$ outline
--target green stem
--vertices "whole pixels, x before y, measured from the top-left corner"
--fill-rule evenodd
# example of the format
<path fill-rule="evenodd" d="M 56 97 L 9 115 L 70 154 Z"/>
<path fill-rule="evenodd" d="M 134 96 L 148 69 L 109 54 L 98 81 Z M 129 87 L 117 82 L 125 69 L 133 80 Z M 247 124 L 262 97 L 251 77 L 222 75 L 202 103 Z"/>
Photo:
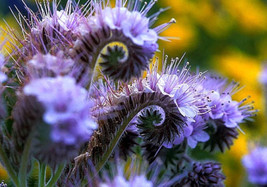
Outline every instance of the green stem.
<path fill-rule="evenodd" d="M 0 147 L 0 158 L 4 164 L 4 166 L 8 174 L 8 175 L 13 182 L 16 186 L 19 186 L 19 182 L 16 174 L 13 168 L 10 163 L 6 154 L 1 145 Z"/>
<path fill-rule="evenodd" d="M 28 164 L 30 156 L 31 145 L 32 145 L 33 134 L 34 133 L 30 134 L 28 138 L 24 147 L 24 150 L 22 155 L 21 164 L 19 171 L 19 186 L 22 187 L 27 187 L 27 172 Z"/>
<path fill-rule="evenodd" d="M 39 163 L 39 180 L 38 184 L 40 184 L 37 186 L 41 187 L 45 187 L 46 172 L 46 165 L 40 162 Z"/>
<path fill-rule="evenodd" d="M 59 165 L 56 171 L 49 181 L 47 185 L 45 186 L 48 187 L 53 187 L 56 183 L 60 177 L 65 167 L 65 164 L 60 164 L 62 165 Z"/>

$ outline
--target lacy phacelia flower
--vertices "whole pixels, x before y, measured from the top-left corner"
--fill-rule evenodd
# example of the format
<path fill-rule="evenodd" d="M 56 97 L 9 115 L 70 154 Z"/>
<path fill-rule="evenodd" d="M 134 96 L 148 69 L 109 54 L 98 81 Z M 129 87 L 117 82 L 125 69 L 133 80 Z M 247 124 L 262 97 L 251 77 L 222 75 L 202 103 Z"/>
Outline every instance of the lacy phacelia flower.
<path fill-rule="evenodd" d="M 201 78 L 198 76 L 191 75 L 188 71 L 189 71 L 188 63 L 180 70 L 176 64 L 178 60 L 172 61 L 171 65 L 168 66 L 160 75 L 154 72 L 155 70 L 149 73 L 147 77 L 143 82 L 144 85 L 142 87 L 153 92 L 156 91 L 160 91 L 162 94 L 167 95 L 173 99 L 177 107 L 182 115 L 186 117 L 188 121 L 194 121 L 193 119 L 198 113 L 200 109 L 198 102 L 201 100 L 201 96 L 194 92 L 196 86 L 198 85 Z"/>
<path fill-rule="evenodd" d="M 19 22 L 22 29 L 24 40 L 18 39 L 18 41 L 12 43 L 20 42 L 22 45 L 21 49 L 14 45 L 14 47 L 16 50 L 15 54 L 17 57 L 20 70 L 22 64 L 29 61 L 36 55 L 41 54 L 45 54 L 49 53 L 55 55 L 62 50 L 67 59 L 69 56 L 69 50 L 73 45 L 77 37 L 90 30 L 87 23 L 87 19 L 83 13 L 89 11 L 87 10 L 82 11 L 82 9 L 76 3 L 74 6 L 72 1 L 68 0 L 66 4 L 64 9 L 58 11 L 58 6 L 56 1 L 51 2 L 47 1 L 43 3 L 38 3 L 36 4 L 39 11 L 38 13 L 33 13 L 35 12 L 25 5 L 26 12 L 27 11 L 30 18 L 26 19 L 21 17 L 22 14 L 19 14 L 17 20 L 24 20 L 26 23 Z M 13 38 L 20 38 L 22 37 L 16 36 Z M 10 30 L 11 34 L 13 32 Z M 90 13 L 88 16 L 92 14 Z"/>
<path fill-rule="evenodd" d="M 202 115 L 204 119 L 209 123 L 209 129 L 212 134 L 210 138 L 210 141 L 205 144 L 206 147 L 210 147 L 211 151 L 218 147 L 222 151 L 224 151 L 226 146 L 229 148 L 233 143 L 233 139 L 237 138 L 238 133 L 236 129 L 239 128 L 239 124 L 244 122 L 247 119 L 254 115 L 257 110 L 254 110 L 253 106 L 253 102 L 249 103 L 244 102 L 248 99 L 246 98 L 240 101 L 233 100 L 232 95 L 239 91 L 239 84 L 235 82 L 228 83 L 228 80 L 220 77 L 208 74 L 205 78 L 202 83 L 197 89 L 201 93 L 205 96 L 203 101 L 211 110 L 207 113 Z"/>
<path fill-rule="evenodd" d="M 251 117 L 255 111 L 252 106 L 252 103 L 244 104 L 247 99 L 245 99 L 239 102 L 232 99 L 232 95 L 239 90 L 239 84 L 235 82 L 228 84 L 227 80 L 216 76 L 207 75 L 205 80 L 203 82 L 202 87 L 202 91 L 205 96 L 206 94 L 206 102 L 210 109 L 209 115 L 210 119 L 215 120 L 219 120 L 223 121 L 225 126 L 229 128 L 235 128 L 247 118 Z"/>
<path fill-rule="evenodd" d="M 34 96 L 44 109 L 42 120 L 44 124 L 38 124 L 37 129 L 42 132 L 38 133 L 34 151 L 37 158 L 52 165 L 59 162 L 72 158 L 81 144 L 89 140 L 92 133 L 98 126 L 92 117 L 90 112 L 93 106 L 92 102 L 87 100 L 87 91 L 83 88 L 77 85 L 76 84 L 74 79 L 69 77 L 59 77 L 53 78 L 45 78 L 33 80 L 23 88 L 25 96 Z M 43 133 L 48 131 L 48 134 Z"/>
<path fill-rule="evenodd" d="M 267 148 L 265 147 L 257 147 L 249 154 L 243 157 L 242 162 L 247 171 L 248 175 L 248 178 L 251 183 L 259 185 L 267 185 Z"/>
<path fill-rule="evenodd" d="M 80 25 L 82 17 L 82 15 L 79 15 L 77 12 L 73 13 L 69 13 L 68 10 L 60 10 L 61 11 L 56 10 L 55 12 L 50 12 L 49 14 L 51 15 L 42 15 L 44 16 L 43 18 L 35 28 L 32 28 L 31 32 L 36 34 L 40 34 L 45 30 L 49 35 L 56 31 L 57 30 L 61 33 L 63 34 L 69 32 L 77 34 L 79 34 Z M 67 4 L 67 6 L 66 9 L 68 9 L 69 8 Z M 67 2 L 70 3 L 70 1 Z"/>
<path fill-rule="evenodd" d="M 157 34 L 153 29 L 149 29 L 149 19 L 143 16 L 141 12 L 135 11 L 130 12 L 127 8 L 123 7 L 116 7 L 112 9 L 112 8 L 107 7 L 100 13 L 102 14 L 104 23 L 110 27 L 112 29 L 117 29 L 122 31 L 124 35 L 128 37 L 132 40 L 134 44 L 141 46 L 145 44 L 146 43 L 150 43 L 153 45 L 157 46 L 158 35 Z"/>
<path fill-rule="evenodd" d="M 29 75 L 34 77 L 35 78 L 47 76 L 50 74 L 53 74 L 49 76 L 58 75 L 62 75 L 70 73 L 71 69 L 73 68 L 74 62 L 72 59 L 65 59 L 65 57 L 63 51 L 59 51 L 56 56 L 54 56 L 50 54 L 49 53 L 44 55 L 42 54 L 37 54 L 28 62 L 29 66 L 27 69 L 28 69 L 29 73 Z M 35 77 L 34 74 L 37 74 Z"/>
<path fill-rule="evenodd" d="M 93 130 L 97 128 L 97 124 L 94 122 L 90 116 L 90 109 L 93 104 L 86 100 L 87 96 L 87 91 L 83 88 L 80 87 L 75 84 L 75 80 L 69 77 L 58 77 L 56 78 L 46 78 L 34 80 L 24 87 L 24 94 L 29 95 L 36 96 L 38 101 L 43 104 L 45 108 L 45 112 L 43 118 L 44 122 L 51 126 L 52 128 L 51 138 L 56 142 L 62 142 L 68 144 L 73 144 L 78 142 L 76 141 L 83 141 L 89 138 Z M 74 129 L 76 129 L 74 134 Z"/>
<path fill-rule="evenodd" d="M 112 8 L 100 5 L 96 3 L 95 5 L 95 12 L 94 16 L 91 16 L 87 23 L 92 26 L 93 30 L 88 30 L 88 33 L 79 38 L 75 44 L 74 50 L 72 51 L 74 56 L 79 58 L 81 63 L 87 64 L 93 68 L 98 61 L 102 67 L 102 72 L 111 78 L 117 80 L 129 81 L 133 77 L 140 77 L 142 72 L 147 69 L 150 61 L 158 47 L 157 43 L 158 39 L 164 39 L 163 37 L 159 37 L 158 34 L 170 24 L 174 22 L 174 21 L 164 24 L 153 29 L 150 28 L 161 11 L 147 18 L 146 15 L 155 3 L 155 1 L 151 1 L 142 5 L 142 3 L 138 1 L 130 1 L 122 3 L 121 0 L 116 0 L 116 6 Z"/>
<path fill-rule="evenodd" d="M 108 183 L 104 183 L 100 184 L 100 187 L 141 187 L 139 186 L 146 187 L 153 187 L 153 183 L 152 182 L 147 180 L 145 176 L 141 175 L 140 176 L 136 176 L 132 177 L 128 182 L 123 176 L 118 175 L 112 181 Z"/>
<path fill-rule="evenodd" d="M 74 39 L 78 36 L 90 30 L 90 27 L 86 25 L 87 19 L 83 13 L 82 8 L 80 8 L 76 5 L 73 6 L 73 1 L 68 0 L 63 10 L 57 10 L 58 7 L 55 1 L 54 3 L 53 1 L 52 8 L 49 5 L 48 7 L 49 3 L 44 3 L 44 5 L 38 4 L 41 16 L 41 19 L 36 15 L 29 11 L 32 17 L 36 18 L 32 24 L 31 33 L 36 36 L 40 36 L 46 34 L 48 38 L 55 36 L 64 38 L 70 40 Z"/>
<path fill-rule="evenodd" d="M 140 79 L 134 82 L 130 85 L 125 86 L 122 92 L 114 93 L 118 95 L 124 96 L 129 99 L 132 97 L 134 101 L 129 100 L 129 106 L 139 106 L 146 102 L 140 101 L 143 103 L 137 103 L 137 100 L 142 98 L 147 102 L 151 102 L 149 108 L 144 109 L 139 113 L 135 119 L 131 121 L 133 125 L 129 126 L 130 130 L 134 132 L 138 132 L 146 140 L 153 144 L 162 145 L 169 148 L 181 143 L 184 136 L 191 138 L 187 139 L 194 143 L 190 144 L 194 147 L 197 141 L 204 142 L 209 138 L 203 130 L 205 126 L 200 124 L 201 128 L 197 127 L 199 125 L 194 125 L 196 129 L 193 132 L 193 127 L 191 124 L 196 116 L 197 116 L 200 110 L 208 111 L 204 105 L 200 105 L 199 102 L 203 99 L 202 94 L 196 93 L 195 88 L 201 79 L 201 75 L 190 75 L 187 64 L 179 70 L 177 60 L 174 60 L 170 66 L 164 68 L 161 74 L 158 74 L 156 66 L 154 66 L 144 79 Z M 182 131 L 188 132 L 186 135 Z M 203 138 L 199 137 L 202 133 Z M 149 101 L 150 98 L 155 101 Z M 187 128 L 192 127 L 187 131 Z"/>

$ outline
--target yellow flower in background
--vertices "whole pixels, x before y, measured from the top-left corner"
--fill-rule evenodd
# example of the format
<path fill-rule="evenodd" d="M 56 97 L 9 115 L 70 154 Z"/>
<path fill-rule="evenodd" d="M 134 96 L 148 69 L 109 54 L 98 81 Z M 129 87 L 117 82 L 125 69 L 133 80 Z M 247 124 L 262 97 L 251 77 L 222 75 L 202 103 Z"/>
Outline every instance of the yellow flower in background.
<path fill-rule="evenodd" d="M 7 172 L 5 170 L 1 164 L 0 165 L 0 181 L 8 178 Z"/>
<path fill-rule="evenodd" d="M 243 186 L 242 182 L 244 179 L 245 173 L 242 165 L 241 164 L 241 160 L 244 155 L 248 153 L 248 144 L 252 141 L 257 141 L 266 134 L 266 127 L 263 116 L 264 116 L 264 103 L 261 86 L 258 81 L 258 77 L 261 70 L 261 62 L 254 57 L 245 54 L 240 51 L 236 50 L 232 50 L 221 55 L 216 56 L 213 60 L 214 66 L 217 70 L 226 76 L 240 82 L 241 86 L 245 85 L 241 92 L 234 95 L 240 100 L 250 95 L 251 99 L 255 101 L 254 107 L 260 110 L 258 114 L 258 120 L 252 124 L 251 123 L 249 128 L 256 130 L 256 136 L 251 134 L 251 132 L 241 125 L 242 130 L 246 133 L 244 135 L 241 131 L 238 138 L 234 143 L 230 150 L 225 154 L 220 155 L 219 159 L 222 163 L 223 171 L 227 177 L 226 182 L 226 186 Z"/>
<path fill-rule="evenodd" d="M 169 29 L 168 29 L 162 33 L 161 32 L 161 36 L 172 37 L 176 37 L 176 39 L 171 39 L 171 42 L 161 41 L 159 41 L 159 45 L 164 47 L 165 50 L 168 54 L 170 51 L 174 52 L 178 52 L 183 51 L 183 52 L 196 44 L 196 35 L 195 30 L 192 25 L 188 24 L 188 21 L 185 19 L 178 19 L 176 23 L 171 25 Z M 167 23 L 167 19 L 162 21 L 166 21 Z"/>
<path fill-rule="evenodd" d="M 242 27 L 248 31 L 256 32 L 260 30 L 266 31 L 267 29 L 267 16 L 266 5 L 264 5 L 262 1 L 258 0 L 239 0 L 235 1 L 227 0 L 222 0 L 222 3 L 225 8 L 236 21 L 239 22 Z"/>
<path fill-rule="evenodd" d="M 172 8 L 168 11 L 168 16 L 172 15 L 173 16 L 178 20 L 182 18 L 183 19 L 187 19 L 186 25 L 191 25 L 190 27 L 195 30 L 194 24 L 195 25 L 199 25 L 212 35 L 214 36 L 218 36 L 225 35 L 229 29 L 229 27 L 231 24 L 231 20 L 227 19 L 227 17 L 221 9 L 217 8 L 215 8 L 214 2 L 213 2 L 209 0 L 195 1 L 180 0 L 178 1 L 164 1 L 163 3 L 164 5 L 168 5 Z"/>
<path fill-rule="evenodd" d="M 213 59 L 213 65 L 215 69 L 223 74 L 227 77 L 234 79 L 236 81 L 240 82 L 241 86 L 245 86 L 244 87 L 240 93 L 237 93 L 237 95 L 244 98 L 248 96 L 249 94 L 255 101 L 255 107 L 261 109 L 263 109 L 263 103 L 261 95 L 262 94 L 259 82 L 258 81 L 259 74 L 261 71 L 261 61 L 256 59 L 257 58 L 246 55 L 239 51 L 237 51 L 231 50 L 231 51 L 223 53 L 223 54 L 215 56 Z"/>
<path fill-rule="evenodd" d="M 234 187 L 242 186 L 241 185 L 242 179 L 244 175 L 244 170 L 241 163 L 241 160 L 244 155 L 248 153 L 247 145 L 248 139 L 248 138 L 245 134 L 240 133 L 237 140 L 234 143 L 230 150 L 223 154 L 220 154 L 219 159 L 221 163 L 222 161 L 222 166 L 224 174 L 227 176 L 225 182 L 225 186 Z"/>
<path fill-rule="evenodd" d="M 7 32 L 10 32 L 7 29 L 8 27 L 15 31 L 16 31 L 15 34 L 18 34 L 17 31 L 20 31 L 19 27 L 13 15 L 10 15 L 6 17 L 5 18 L 6 23 L 3 20 L 0 20 L 0 29 L 1 27 L 0 36 L 0 47 L 2 43 L 3 44 L 5 45 L 3 47 L 5 50 L 1 50 L 1 54 L 2 53 L 6 55 L 8 54 L 6 50 L 7 50 L 10 54 L 12 52 L 13 44 L 15 44 L 15 41 L 11 38 L 14 36 L 10 36 L 13 34 L 11 33 L 7 34 Z M 5 24 L 7 23 L 8 23 L 8 26 Z"/>

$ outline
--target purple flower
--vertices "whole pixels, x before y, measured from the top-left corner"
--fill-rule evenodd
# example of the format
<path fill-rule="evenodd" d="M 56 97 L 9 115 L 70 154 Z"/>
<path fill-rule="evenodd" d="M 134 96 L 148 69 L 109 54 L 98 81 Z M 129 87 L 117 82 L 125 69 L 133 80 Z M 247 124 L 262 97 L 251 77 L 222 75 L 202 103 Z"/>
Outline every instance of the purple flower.
<path fill-rule="evenodd" d="M 158 39 L 158 34 L 153 29 L 149 29 L 149 19 L 145 17 L 144 16 L 141 12 L 135 11 L 130 12 L 127 8 L 123 7 L 117 7 L 113 8 L 107 7 L 101 11 L 101 17 L 103 17 L 103 22 L 112 29 L 117 29 L 122 31 L 124 35 L 128 37 L 137 45 L 141 46 L 145 44 L 145 43 L 156 44 L 156 43 Z"/>
<path fill-rule="evenodd" d="M 239 102 L 232 99 L 232 95 L 238 91 L 239 87 L 238 83 L 234 82 L 228 83 L 226 79 L 210 75 L 207 75 L 205 79 L 200 87 L 198 87 L 199 91 L 205 95 L 205 101 L 210 110 L 206 115 L 204 115 L 207 119 L 207 121 L 209 117 L 212 120 L 219 120 L 223 121 L 225 126 L 229 128 L 235 128 L 247 118 L 251 117 L 256 110 L 253 110 L 252 103 L 244 104 L 247 99 L 245 99 Z"/>
<path fill-rule="evenodd" d="M 148 181 L 144 175 L 137 176 L 131 177 L 129 181 L 128 181 L 122 176 L 119 175 L 115 177 L 112 182 L 108 183 L 104 183 L 100 184 L 100 187 L 141 187 L 139 186 L 146 187 L 152 187 L 153 185 L 154 184 L 150 181 Z"/>
<path fill-rule="evenodd" d="M 63 51 L 59 51 L 56 56 L 49 54 L 51 53 L 45 54 L 46 55 L 40 53 L 35 55 L 28 63 L 29 67 L 27 68 L 31 76 L 40 77 L 46 76 L 49 75 L 49 71 L 51 71 L 53 74 L 58 75 L 68 74 L 71 70 L 73 68 L 74 62 L 72 59 L 68 58 L 66 59 L 64 55 Z"/>
<path fill-rule="evenodd" d="M 187 141 L 188 145 L 192 148 L 195 148 L 198 142 L 205 142 L 209 140 L 209 135 L 208 133 L 204 131 L 206 127 L 206 123 L 201 116 L 198 116 L 195 118 L 195 122 L 193 122 L 190 124 L 193 128 L 192 133 L 188 136 L 187 137 Z"/>
<path fill-rule="evenodd" d="M 179 63 L 178 64 L 177 60 L 172 60 L 172 63 L 168 66 L 163 65 L 163 69 L 161 73 L 157 73 L 157 64 L 152 68 L 144 79 L 138 80 L 134 82 L 130 85 L 125 86 L 123 94 L 127 96 L 137 93 L 158 93 L 167 96 L 175 105 L 178 111 L 177 112 L 181 117 L 184 124 L 186 124 L 182 129 L 179 123 L 175 122 L 176 128 L 175 130 L 180 133 L 180 135 L 176 134 L 172 141 L 167 141 L 163 142 L 163 145 L 168 148 L 170 148 L 174 145 L 180 144 L 185 138 L 189 137 L 187 140 L 190 142 L 192 147 L 196 146 L 197 142 L 204 142 L 208 140 L 209 136 L 203 131 L 205 124 L 201 122 L 201 125 L 191 124 L 196 121 L 193 119 L 200 114 L 200 110 L 207 113 L 209 108 L 205 104 L 202 104 L 202 100 L 204 100 L 203 94 L 201 94 L 197 91 L 196 87 L 201 85 L 200 83 L 201 79 L 201 75 L 194 75 L 190 74 L 189 70 L 188 63 L 180 69 L 178 67 Z M 166 120 L 163 114 L 167 111 L 161 111 L 157 109 L 154 105 L 152 110 L 159 111 L 162 117 L 162 121 L 158 124 L 154 124 L 154 126 L 160 126 Z M 143 115 L 142 113 L 138 113 L 137 117 Z M 140 122 L 137 122 L 142 129 Z M 131 121 L 135 124 L 135 119 Z M 131 129 L 134 129 L 134 126 L 131 126 Z M 197 127 L 194 132 L 194 126 Z M 137 129 L 134 131 L 138 131 Z M 148 132 L 147 130 L 144 132 Z"/>
<path fill-rule="evenodd" d="M 73 145 L 88 140 L 93 132 L 97 127 L 97 125 L 90 114 L 91 108 L 93 107 L 93 103 L 87 100 L 87 91 L 83 88 L 77 85 L 76 84 L 74 79 L 69 77 L 58 77 L 54 78 L 45 78 L 33 80 L 27 85 L 24 88 L 24 93 L 27 95 L 31 95 L 36 96 L 37 100 L 44 106 L 45 110 L 43 117 L 44 122 L 51 126 L 51 131 L 50 138 L 55 142 L 60 142 L 69 145 Z"/>
<path fill-rule="evenodd" d="M 147 3 L 143 3 L 139 1 L 127 1 L 123 2 L 120 0 L 116 0 L 115 8 L 109 8 L 110 4 L 103 5 L 101 2 L 97 3 L 92 3 L 92 16 L 86 20 L 89 27 L 88 32 L 80 37 L 79 36 L 74 46 L 73 55 L 77 57 L 81 63 L 94 65 L 98 62 L 102 68 L 103 74 L 115 80 L 121 80 L 125 82 L 130 81 L 133 77 L 137 78 L 141 77 L 142 72 L 148 69 L 149 64 L 155 53 L 158 48 L 158 44 L 157 43 L 158 39 L 167 39 L 163 37 L 159 37 L 159 34 L 170 25 L 173 21 L 159 26 L 155 28 L 151 28 L 161 11 L 152 15 L 148 19 L 147 14 L 151 9 L 155 3 L 155 1 L 151 1 Z"/>
<path fill-rule="evenodd" d="M 7 78 L 6 74 L 3 73 L 2 70 L 4 66 L 4 60 L 5 60 L 3 55 L 1 53 L 0 56 L 0 86 L 1 84 L 2 83 L 7 80 Z"/>
<path fill-rule="evenodd" d="M 176 104 L 178 108 L 182 115 L 188 117 L 189 120 L 192 120 L 198 113 L 199 109 L 197 105 L 196 104 L 197 99 L 198 99 L 195 94 L 192 90 L 189 85 L 185 84 L 181 85 L 180 84 L 180 88 L 176 90 L 174 97 L 173 97 Z"/>
<path fill-rule="evenodd" d="M 265 147 L 257 147 L 249 154 L 243 157 L 242 162 L 247 171 L 248 175 L 248 178 L 251 183 L 261 185 L 267 185 L 267 148 Z"/>
<path fill-rule="evenodd" d="M 200 95 L 194 91 L 195 89 L 194 87 L 198 85 L 199 81 L 198 76 L 194 76 L 189 73 L 187 67 L 188 69 L 188 62 L 180 71 L 175 63 L 177 63 L 176 61 L 172 61 L 171 65 L 165 68 L 161 74 L 153 73 L 149 74 L 147 79 L 150 83 L 145 84 L 150 86 L 150 90 L 156 91 L 158 89 L 162 94 L 170 96 L 174 101 L 178 109 L 182 115 L 186 117 L 190 121 L 194 121 L 193 119 L 198 113 L 200 109 L 198 104 L 201 99 Z"/>
<path fill-rule="evenodd" d="M 267 85 L 267 65 L 266 63 L 263 67 L 263 69 L 259 77 L 260 84 L 261 83 L 265 85 Z"/>
<path fill-rule="evenodd" d="M 72 2 L 68 0 L 64 10 L 57 10 L 57 5 L 53 3 L 53 10 L 51 10 L 49 6 L 42 7 L 43 9 L 47 9 L 41 13 L 42 18 L 40 19 L 42 20 L 36 19 L 37 21 L 34 22 L 33 28 L 31 28 L 31 33 L 37 35 L 38 35 L 42 34 L 44 30 L 50 35 L 56 30 L 57 30 L 59 36 L 60 34 L 65 35 L 69 32 L 76 35 L 87 33 L 89 28 L 88 26 L 86 17 L 82 14 L 80 9 L 77 7 L 73 7 Z M 71 11 L 69 10 L 74 9 Z M 31 15 L 34 16 L 35 18 L 35 15 Z"/>
<path fill-rule="evenodd" d="M 201 116 L 197 116 L 194 118 L 194 122 L 189 123 L 189 124 L 182 129 L 181 128 L 182 134 L 175 139 L 173 143 L 165 144 L 164 145 L 165 147 L 170 148 L 172 147 L 172 144 L 176 145 L 180 144 L 184 141 L 186 140 L 188 145 L 192 148 L 194 148 L 197 146 L 198 142 L 205 142 L 209 140 L 209 135 L 208 133 L 204 131 L 206 127 L 206 123 Z"/>

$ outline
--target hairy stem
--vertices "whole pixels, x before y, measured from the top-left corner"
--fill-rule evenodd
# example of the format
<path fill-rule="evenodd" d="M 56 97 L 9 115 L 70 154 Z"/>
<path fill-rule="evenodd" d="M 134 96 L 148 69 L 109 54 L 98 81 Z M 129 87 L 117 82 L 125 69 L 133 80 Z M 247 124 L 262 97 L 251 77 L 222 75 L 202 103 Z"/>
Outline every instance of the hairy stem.
<path fill-rule="evenodd" d="M 46 186 L 47 187 L 53 187 L 56 183 L 60 177 L 65 167 L 65 164 L 60 164 L 62 165 L 59 165 L 53 176 L 51 178 Z"/>
<path fill-rule="evenodd" d="M 114 104 L 118 106 L 108 113 L 100 117 L 99 124 L 99 129 L 93 135 L 89 143 L 86 151 L 89 155 L 95 165 L 95 173 L 97 173 L 101 170 L 112 154 L 119 143 L 124 134 L 132 120 L 135 118 L 138 113 L 143 111 L 150 107 L 159 106 L 157 107 L 162 108 L 165 113 L 164 118 L 161 123 L 157 126 L 151 125 L 153 126 L 143 127 L 143 129 L 137 125 L 136 127 L 140 129 L 141 136 L 143 140 L 160 146 L 165 142 L 172 141 L 179 133 L 177 126 L 182 127 L 185 122 L 184 118 L 179 111 L 172 98 L 163 94 L 159 92 L 147 93 L 143 92 L 143 93 L 132 94 L 132 95 L 119 98 Z M 85 156 L 85 160 L 77 159 L 77 164 L 74 171 L 77 170 L 78 165 L 82 170 L 82 163 L 88 159 Z"/>
<path fill-rule="evenodd" d="M 92 89 L 90 89 L 93 82 L 93 80 L 97 72 L 96 73 L 96 69 L 98 61 L 100 55 L 102 50 L 104 49 L 106 45 L 108 45 L 111 41 L 108 40 L 104 42 L 100 44 L 98 44 L 100 45 L 96 47 L 96 53 L 94 53 L 98 55 L 94 55 L 92 61 L 90 62 L 92 70 L 89 74 L 89 82 L 87 86 L 85 87 L 89 90 L 89 94 L 90 94 L 90 90 Z"/>
<path fill-rule="evenodd" d="M 6 154 L 1 145 L 0 148 L 0 160 L 2 160 L 4 164 L 4 166 L 8 174 L 8 175 L 13 182 L 16 186 L 19 186 L 19 182 L 16 174 L 13 168 L 10 163 Z"/>
<path fill-rule="evenodd" d="M 125 119 L 120 127 L 116 133 L 115 137 L 113 138 L 108 147 L 107 151 L 106 151 L 101 159 L 101 161 L 97 163 L 96 168 L 96 172 L 98 173 L 103 167 L 108 160 L 111 155 L 113 152 L 115 148 L 118 144 L 121 138 L 128 126 L 132 119 L 142 110 L 147 107 L 151 105 L 150 103 L 144 103 L 144 104 L 140 106 L 135 110 L 131 112 L 129 116 Z"/>
<path fill-rule="evenodd" d="M 39 163 L 39 177 L 38 186 L 41 187 L 45 187 L 45 184 L 46 180 L 45 182 L 46 176 L 46 165 L 40 162 Z"/>
<path fill-rule="evenodd" d="M 24 147 L 24 150 L 22 155 L 21 164 L 19 171 L 19 181 L 20 187 L 27 187 L 27 171 L 28 163 L 30 159 L 30 153 L 32 142 L 33 137 L 33 133 L 31 133 L 28 138 Z"/>

